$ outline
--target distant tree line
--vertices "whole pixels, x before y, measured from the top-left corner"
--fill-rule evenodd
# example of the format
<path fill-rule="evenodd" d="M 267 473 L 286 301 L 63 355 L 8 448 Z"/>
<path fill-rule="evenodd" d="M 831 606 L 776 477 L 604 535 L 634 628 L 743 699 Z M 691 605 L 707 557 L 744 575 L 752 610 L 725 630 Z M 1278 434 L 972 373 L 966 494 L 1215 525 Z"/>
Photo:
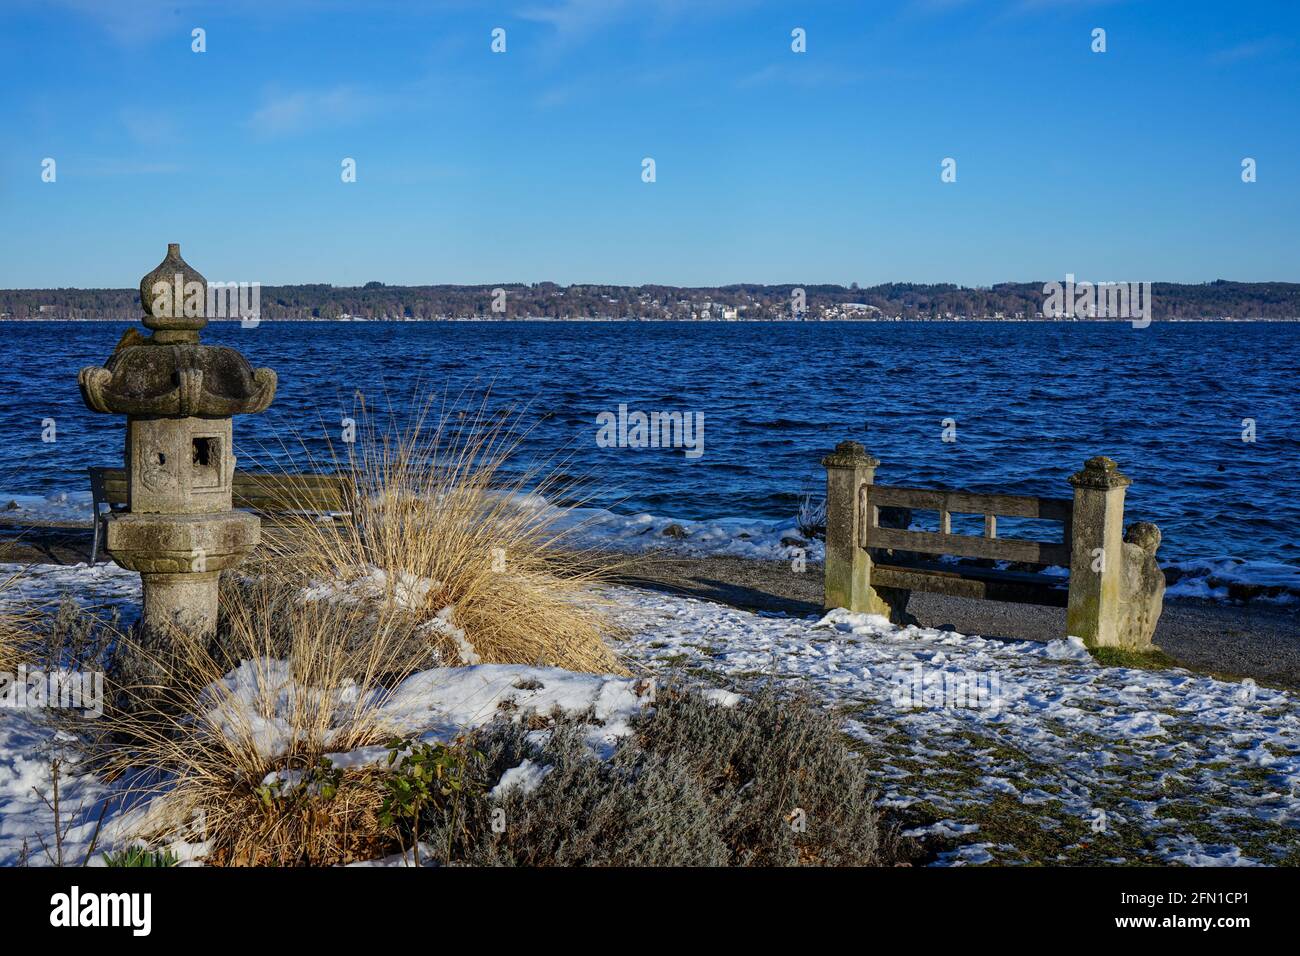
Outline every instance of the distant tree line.
<path fill-rule="evenodd" d="M 740 284 L 717 287 L 638 286 L 531 284 L 396 286 L 371 281 L 360 287 L 340 287 L 323 284 L 261 287 L 260 316 L 267 321 L 358 318 L 376 320 L 521 319 L 772 320 L 793 318 L 797 289 L 803 288 L 806 319 L 841 318 L 970 319 L 1035 317 L 1044 305 L 1043 283 L 1003 283 L 986 288 L 939 284 L 891 283 L 874 286 Z M 1201 284 L 1153 283 L 1154 319 L 1300 318 L 1300 283 L 1265 282 L 1247 283 L 1218 280 Z M 141 314 L 137 289 L 0 289 L 0 319 L 40 318 L 133 321 Z M 494 303 L 504 304 L 504 311 L 493 310 Z"/>

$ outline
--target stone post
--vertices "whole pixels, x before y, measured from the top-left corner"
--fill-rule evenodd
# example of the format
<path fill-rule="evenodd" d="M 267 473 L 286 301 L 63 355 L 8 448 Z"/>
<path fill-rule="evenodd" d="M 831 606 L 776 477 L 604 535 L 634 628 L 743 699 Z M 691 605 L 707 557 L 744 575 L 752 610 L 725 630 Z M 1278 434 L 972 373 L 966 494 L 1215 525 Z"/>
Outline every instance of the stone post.
<path fill-rule="evenodd" d="M 1099 455 L 1088 460 L 1082 470 L 1068 478 L 1074 489 L 1071 531 L 1071 556 L 1067 618 L 1067 635 L 1080 637 L 1088 646 L 1120 646 L 1124 608 L 1122 586 L 1124 562 L 1123 519 L 1125 491 L 1132 481 L 1122 474 L 1113 460 Z"/>
<path fill-rule="evenodd" d="M 873 601 L 870 583 L 871 559 L 866 550 L 860 547 L 863 517 L 860 506 L 860 489 L 871 484 L 879 461 L 869 454 L 861 444 L 853 441 L 843 441 L 820 461 L 827 473 L 825 561 L 825 607 L 829 609 L 841 607 L 858 612 L 879 612 L 878 603 Z"/>

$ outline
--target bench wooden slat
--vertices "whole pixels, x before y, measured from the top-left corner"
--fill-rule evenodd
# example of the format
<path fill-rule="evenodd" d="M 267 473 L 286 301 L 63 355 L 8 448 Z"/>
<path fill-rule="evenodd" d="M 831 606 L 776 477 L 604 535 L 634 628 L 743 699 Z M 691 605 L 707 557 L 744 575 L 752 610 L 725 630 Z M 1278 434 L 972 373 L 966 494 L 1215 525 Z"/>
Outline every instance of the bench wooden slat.
<path fill-rule="evenodd" d="M 1038 518 L 1065 522 L 1071 518 L 1073 506 L 1073 499 L 1000 494 L 974 493 L 956 490 L 928 489 L 872 484 L 869 489 L 872 503 L 878 506 L 892 506 L 916 509 L 1014 517 Z"/>
<path fill-rule="evenodd" d="M 1070 548 L 1067 544 L 1002 538 L 994 538 L 872 527 L 863 527 L 865 540 L 860 545 L 869 548 L 884 548 L 938 555 L 949 555 L 1069 567 L 1070 562 Z M 875 504 L 874 488 L 871 503 Z"/>
<path fill-rule="evenodd" d="M 986 570 L 981 574 L 981 569 L 954 571 L 882 564 L 874 564 L 872 570 L 872 586 L 898 588 L 972 599 L 1002 601 L 1012 603 L 1030 603 L 1053 607 L 1066 607 L 1068 603 L 1068 591 L 1058 586 L 1063 579 L 1053 579 L 1048 576 Z"/>

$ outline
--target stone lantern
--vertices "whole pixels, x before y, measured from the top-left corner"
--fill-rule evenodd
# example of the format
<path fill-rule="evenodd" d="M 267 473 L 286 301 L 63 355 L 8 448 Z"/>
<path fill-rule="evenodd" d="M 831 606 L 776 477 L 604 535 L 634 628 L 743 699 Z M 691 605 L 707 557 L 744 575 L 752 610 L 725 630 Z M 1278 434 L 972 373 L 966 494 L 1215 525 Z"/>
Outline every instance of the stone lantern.
<path fill-rule="evenodd" d="M 140 281 L 143 321 L 151 337 L 130 329 L 103 367 L 83 367 L 78 378 L 83 398 L 90 410 L 127 415 L 125 452 L 128 492 L 128 510 L 107 517 L 106 549 L 118 565 L 141 574 L 143 594 L 142 627 L 145 646 L 160 647 L 175 627 L 198 637 L 216 631 L 219 571 L 236 565 L 260 539 L 260 520 L 251 513 L 232 510 L 232 484 L 236 463 L 232 448 L 232 415 L 262 412 L 271 404 L 278 379 L 268 368 L 252 369 L 244 357 L 232 348 L 200 344 L 199 333 L 207 324 L 207 280 L 181 258 L 178 244 L 172 243 L 163 262 Z"/>

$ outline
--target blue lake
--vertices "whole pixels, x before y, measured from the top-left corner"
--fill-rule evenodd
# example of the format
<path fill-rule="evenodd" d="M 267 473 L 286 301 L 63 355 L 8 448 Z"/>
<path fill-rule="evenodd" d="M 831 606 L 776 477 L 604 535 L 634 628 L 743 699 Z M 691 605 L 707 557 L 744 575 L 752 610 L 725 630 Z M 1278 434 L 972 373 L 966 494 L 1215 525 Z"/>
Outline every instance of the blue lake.
<path fill-rule="evenodd" d="M 302 440 L 320 452 L 319 436 L 356 410 L 354 395 L 402 410 L 429 390 L 480 393 L 491 387 L 490 407 L 525 407 L 523 458 L 565 456 L 567 472 L 589 476 L 589 493 L 611 509 L 693 519 L 734 516 L 789 518 L 803 495 L 822 488 L 819 455 L 844 438 L 860 440 L 880 459 L 879 482 L 1070 496 L 1066 477 L 1091 455 L 1111 455 L 1132 479 L 1126 516 L 1156 521 L 1164 532 L 1166 560 L 1225 556 L 1300 566 L 1297 401 L 1300 372 L 1300 324 L 1063 324 L 979 323 L 692 324 L 627 323 L 263 323 L 253 330 L 222 322 L 208 327 L 204 340 L 238 347 L 253 363 L 277 369 L 281 385 L 271 411 L 235 422 L 240 467 L 283 467 L 285 453 L 300 457 Z M 127 325 L 113 323 L 0 323 L 3 447 L 0 451 L 0 494 L 85 490 L 84 467 L 121 462 L 122 421 L 84 409 L 75 382 L 80 367 L 104 362 Z M 703 454 L 691 459 L 680 449 L 599 447 L 596 416 L 622 404 L 635 411 L 703 413 Z M 44 418 L 56 419 L 57 442 L 41 442 Z M 956 442 L 941 440 L 946 418 L 956 420 Z M 1255 421 L 1255 442 L 1243 441 L 1243 418 Z"/>

